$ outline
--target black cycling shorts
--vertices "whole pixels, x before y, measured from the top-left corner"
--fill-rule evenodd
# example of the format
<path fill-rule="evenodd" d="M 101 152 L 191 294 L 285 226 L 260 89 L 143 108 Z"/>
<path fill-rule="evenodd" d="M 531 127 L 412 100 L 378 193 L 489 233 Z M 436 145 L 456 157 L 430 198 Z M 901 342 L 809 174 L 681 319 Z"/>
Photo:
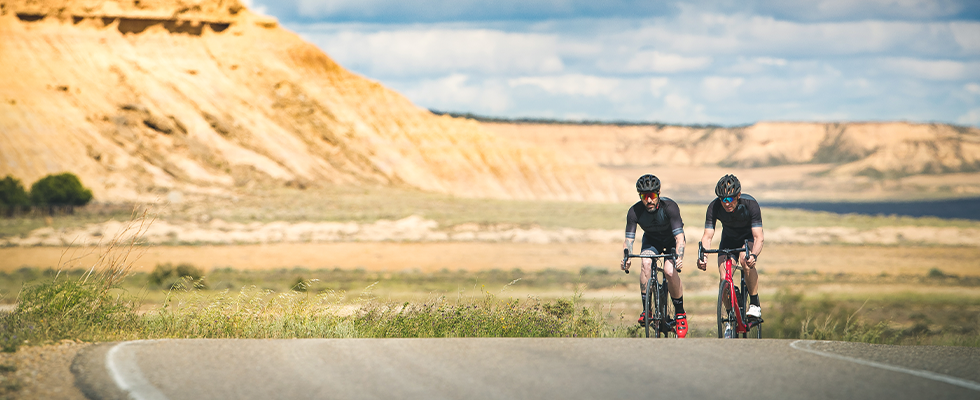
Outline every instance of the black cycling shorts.
<path fill-rule="evenodd" d="M 745 238 L 729 238 L 723 237 L 719 245 L 719 249 L 731 249 L 740 248 L 745 245 Z M 751 237 L 748 242 L 749 244 L 749 249 L 751 252 L 753 241 Z"/>
<path fill-rule="evenodd" d="M 656 254 L 666 254 L 672 252 L 676 245 L 676 241 L 673 237 L 668 240 L 664 240 L 661 238 L 654 237 L 650 235 L 644 234 L 642 238 L 642 245 L 641 250 L 652 250 Z"/>

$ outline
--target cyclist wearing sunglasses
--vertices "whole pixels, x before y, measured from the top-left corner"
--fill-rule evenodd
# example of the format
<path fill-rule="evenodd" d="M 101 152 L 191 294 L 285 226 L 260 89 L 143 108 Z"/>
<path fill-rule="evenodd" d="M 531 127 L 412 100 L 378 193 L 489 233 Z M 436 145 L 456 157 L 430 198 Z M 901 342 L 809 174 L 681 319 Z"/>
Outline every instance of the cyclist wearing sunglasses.
<path fill-rule="evenodd" d="M 631 252 L 638 224 L 643 230 L 641 255 L 668 254 L 672 249 L 676 249 L 677 259 L 676 267 L 670 259 L 664 262 L 664 270 L 668 283 L 668 290 L 675 309 L 676 330 L 678 338 L 685 338 L 688 328 L 683 303 L 683 288 L 679 274 L 683 266 L 683 256 L 686 242 L 683 230 L 683 224 L 677 203 L 667 197 L 660 197 L 661 182 L 655 175 L 647 174 L 640 177 L 636 183 L 636 188 L 641 200 L 628 209 L 624 248 Z M 651 276 L 652 260 L 644 257 L 641 262 L 640 284 L 642 304 L 646 303 L 647 290 L 646 285 Z M 632 263 L 628 259 L 621 263 L 621 269 L 628 271 Z M 645 315 L 641 314 L 638 322 L 643 324 Z"/>
<path fill-rule="evenodd" d="M 751 255 L 740 254 L 739 262 L 743 269 L 750 298 L 750 303 L 746 315 L 753 318 L 761 318 L 761 308 L 758 295 L 758 273 L 756 267 L 757 257 L 762 252 L 764 237 L 761 210 L 758 202 L 750 195 L 741 193 L 741 185 L 736 176 L 728 174 L 720 179 L 715 188 L 716 198 L 707 206 L 705 228 L 701 243 L 710 244 L 714 234 L 716 221 L 720 221 L 723 226 L 720 249 L 729 249 L 741 247 L 748 239 Z M 718 266 L 721 279 L 725 278 L 724 257 L 719 253 Z M 706 261 L 698 259 L 698 269 L 706 270 Z M 730 307 L 729 303 L 725 302 L 726 308 Z"/>

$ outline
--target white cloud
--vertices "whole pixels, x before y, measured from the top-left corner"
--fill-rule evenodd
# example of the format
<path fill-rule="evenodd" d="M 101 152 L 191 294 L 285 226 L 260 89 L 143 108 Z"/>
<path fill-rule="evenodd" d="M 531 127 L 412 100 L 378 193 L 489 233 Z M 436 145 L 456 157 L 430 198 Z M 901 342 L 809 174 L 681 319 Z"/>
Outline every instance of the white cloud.
<path fill-rule="evenodd" d="M 954 21 L 916 19 L 909 9 L 940 16 L 953 11 L 930 7 L 925 0 L 872 0 L 855 6 L 843 1 L 747 0 L 716 7 L 705 2 L 670 13 L 528 20 L 420 22 L 386 24 L 384 18 L 365 23 L 291 25 L 344 66 L 401 91 L 419 105 L 444 110 L 514 116 L 548 117 L 579 116 L 583 118 L 738 124 L 767 119 L 833 119 L 949 121 L 968 119 L 980 92 L 980 22 L 962 18 Z M 342 7 L 333 13 L 391 12 L 392 8 L 423 7 L 487 8 L 487 2 L 438 0 L 405 5 L 391 0 L 337 1 L 303 0 L 324 7 Z M 863 15 L 874 8 L 904 8 L 891 19 Z M 549 7 L 572 4 L 584 7 L 584 0 L 548 0 Z M 789 18 L 792 6 L 816 15 Z M 517 0 L 505 0 L 488 7 L 517 7 Z M 869 17 L 819 17 L 851 12 Z M 771 13 L 762 9 L 769 6 L 782 8 Z"/>
<path fill-rule="evenodd" d="M 702 56 L 696 57 L 688 57 L 676 54 L 663 53 L 656 51 L 644 51 L 635 54 L 625 65 L 622 69 L 626 72 L 637 72 L 672 73 L 686 71 L 699 70 L 704 68 L 709 65 L 712 61 L 711 57 Z"/>
<path fill-rule="evenodd" d="M 513 87 L 525 85 L 534 86 L 552 94 L 591 96 L 598 96 L 603 95 L 608 96 L 616 93 L 621 82 L 617 79 L 575 74 L 570 75 L 539 77 L 522 77 L 508 80 L 508 86 Z"/>
<path fill-rule="evenodd" d="M 956 41 L 961 47 L 964 53 L 976 55 L 976 54 L 980 54 L 980 23 L 976 22 L 953 22 L 949 25 L 952 33 Z"/>
<path fill-rule="evenodd" d="M 268 15 L 268 11 L 266 5 L 256 5 L 254 0 L 241 0 L 243 4 L 247 7 L 247 9 L 257 14 L 264 15 Z"/>
<path fill-rule="evenodd" d="M 726 77 L 710 76 L 704 78 L 702 81 L 702 86 L 705 97 L 710 100 L 715 101 L 721 100 L 732 97 L 737 93 L 737 89 L 744 84 L 745 80 L 744 78 L 734 78 Z"/>
<path fill-rule="evenodd" d="M 893 58 L 880 61 L 883 67 L 895 73 L 930 80 L 959 80 L 980 77 L 980 62 L 964 62 L 949 60 L 931 60 L 911 58 Z"/>
<path fill-rule="evenodd" d="M 440 78 L 423 80 L 406 85 L 402 88 L 402 92 L 416 103 L 423 107 L 447 111 L 481 110 L 481 112 L 491 112 L 498 113 L 507 110 L 511 105 L 510 93 L 499 83 L 492 81 L 472 81 L 469 76 L 462 74 L 453 74 Z"/>
<path fill-rule="evenodd" d="M 753 61 L 761 65 L 778 66 L 782 67 L 787 65 L 787 61 L 785 59 L 768 57 L 756 57 Z"/>
<path fill-rule="evenodd" d="M 433 29 L 401 29 L 373 32 L 342 31 L 335 33 L 310 33 L 306 35 L 342 64 L 375 76 L 431 76 L 463 71 L 490 74 L 560 73 L 565 67 L 556 51 L 557 35 L 512 33 L 483 29 L 462 29 L 458 30 L 437 28 Z"/>
<path fill-rule="evenodd" d="M 971 110 L 957 118 L 956 122 L 960 124 L 967 125 L 980 126 L 980 108 L 976 108 Z"/>
<path fill-rule="evenodd" d="M 650 78 L 650 90 L 654 97 L 661 97 L 662 91 L 669 83 L 669 78 Z"/>

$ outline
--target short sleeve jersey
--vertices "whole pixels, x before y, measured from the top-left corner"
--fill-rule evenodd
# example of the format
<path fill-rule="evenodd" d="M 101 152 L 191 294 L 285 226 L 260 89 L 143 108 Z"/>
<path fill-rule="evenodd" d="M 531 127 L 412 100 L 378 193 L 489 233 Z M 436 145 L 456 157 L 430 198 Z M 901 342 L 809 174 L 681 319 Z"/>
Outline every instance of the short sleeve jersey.
<path fill-rule="evenodd" d="M 627 223 L 625 233 L 626 238 L 631 239 L 635 239 L 635 235 L 637 224 L 643 229 L 644 235 L 658 241 L 671 243 L 674 236 L 683 233 L 683 224 L 677 203 L 666 197 L 661 197 L 659 203 L 659 207 L 655 210 L 651 212 L 647 210 L 642 201 L 637 202 L 628 210 L 627 217 Z"/>
<path fill-rule="evenodd" d="M 760 206 L 756 199 L 750 195 L 742 193 L 740 197 L 739 203 L 731 213 L 725 211 L 720 200 L 716 198 L 709 204 L 706 214 L 705 229 L 715 229 L 716 221 L 720 221 L 723 225 L 722 240 L 733 240 L 737 242 L 745 240 L 751 240 L 752 237 L 751 228 L 763 226 Z"/>

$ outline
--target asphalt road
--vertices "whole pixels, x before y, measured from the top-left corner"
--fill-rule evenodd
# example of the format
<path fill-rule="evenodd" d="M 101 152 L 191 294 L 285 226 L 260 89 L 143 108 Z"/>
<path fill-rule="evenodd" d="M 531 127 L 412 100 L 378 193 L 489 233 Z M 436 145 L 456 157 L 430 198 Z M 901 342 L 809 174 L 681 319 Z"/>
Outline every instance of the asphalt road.
<path fill-rule="evenodd" d="M 484 339 L 308 339 L 286 340 L 156 340 L 104 344 L 86 349 L 75 359 L 72 368 L 77 384 L 89 398 L 124 399 L 510 399 L 636 399 L 647 398 L 704 399 L 980 399 L 980 348 L 884 346 L 852 343 L 778 340 L 532 339 L 488 338 Z"/>

